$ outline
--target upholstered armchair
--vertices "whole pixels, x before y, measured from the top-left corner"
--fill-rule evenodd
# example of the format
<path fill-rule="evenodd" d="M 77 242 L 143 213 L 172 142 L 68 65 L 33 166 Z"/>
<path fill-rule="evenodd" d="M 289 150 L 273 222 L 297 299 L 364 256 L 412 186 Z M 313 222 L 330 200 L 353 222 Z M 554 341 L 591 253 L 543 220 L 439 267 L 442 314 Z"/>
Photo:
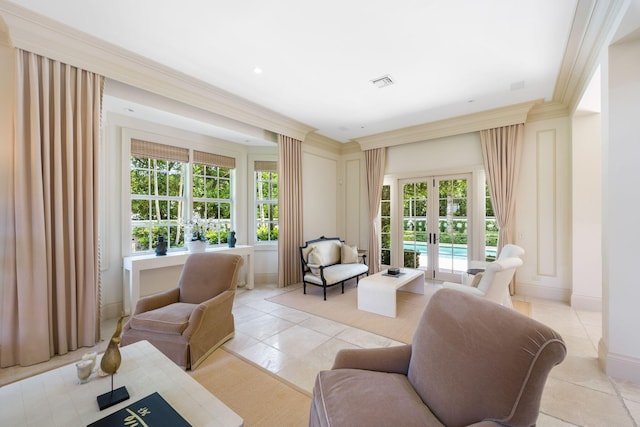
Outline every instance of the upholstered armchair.
<path fill-rule="evenodd" d="M 522 258 L 525 252 L 523 248 L 517 245 L 513 244 L 506 244 L 500 251 L 497 260 L 515 257 Z M 468 269 L 485 269 L 489 263 L 488 261 L 476 260 L 471 260 L 468 264 Z"/>
<path fill-rule="evenodd" d="M 190 254 L 186 261 L 176 288 L 138 300 L 134 313 L 124 327 L 121 342 L 122 346 L 146 339 L 178 365 L 186 369 L 195 369 L 209 354 L 226 341 L 234 336 L 235 328 L 232 310 L 239 270 L 243 263 L 243 258 L 238 255 L 205 252 Z"/>
<path fill-rule="evenodd" d="M 419 322 L 411 344 L 377 349 L 342 349 L 337 355 L 332 369 L 318 373 L 313 391 L 309 425 L 313 427 L 328 426 L 505 426 L 534 426 L 537 420 L 544 385 L 551 369 L 566 357 L 566 348 L 562 339 L 555 331 L 543 324 L 519 313 L 479 297 L 448 289 L 440 289 L 432 296 Z"/>
<path fill-rule="evenodd" d="M 516 257 L 507 258 L 501 257 L 495 261 L 488 263 L 477 284 L 461 284 L 450 282 L 443 282 L 441 286 L 445 288 L 453 289 L 485 298 L 510 308 L 513 307 L 509 290 L 509 285 L 513 279 L 517 268 L 523 264 L 522 258 Z"/>

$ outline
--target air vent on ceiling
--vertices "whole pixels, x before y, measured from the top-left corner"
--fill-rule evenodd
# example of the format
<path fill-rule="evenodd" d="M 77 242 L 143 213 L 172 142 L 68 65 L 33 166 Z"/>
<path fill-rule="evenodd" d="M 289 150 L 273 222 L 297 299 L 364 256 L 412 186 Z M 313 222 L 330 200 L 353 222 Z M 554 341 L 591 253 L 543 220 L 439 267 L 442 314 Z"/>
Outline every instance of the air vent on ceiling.
<path fill-rule="evenodd" d="M 376 87 L 381 88 L 394 84 L 394 82 L 390 75 L 384 75 L 384 76 L 371 80 L 371 81 Z"/>

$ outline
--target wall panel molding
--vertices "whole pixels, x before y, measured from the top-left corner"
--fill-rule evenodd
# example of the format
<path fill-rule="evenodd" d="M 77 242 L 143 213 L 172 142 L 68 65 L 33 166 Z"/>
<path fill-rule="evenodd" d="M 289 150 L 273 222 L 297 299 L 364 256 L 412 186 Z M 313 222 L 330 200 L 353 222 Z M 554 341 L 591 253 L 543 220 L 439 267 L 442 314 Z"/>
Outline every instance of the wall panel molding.
<path fill-rule="evenodd" d="M 536 136 L 536 180 L 537 232 L 537 275 L 542 276 L 556 277 L 558 272 L 557 267 L 557 220 L 556 216 L 557 184 L 556 168 L 557 160 L 556 148 L 557 136 L 555 129 L 537 131 Z"/>

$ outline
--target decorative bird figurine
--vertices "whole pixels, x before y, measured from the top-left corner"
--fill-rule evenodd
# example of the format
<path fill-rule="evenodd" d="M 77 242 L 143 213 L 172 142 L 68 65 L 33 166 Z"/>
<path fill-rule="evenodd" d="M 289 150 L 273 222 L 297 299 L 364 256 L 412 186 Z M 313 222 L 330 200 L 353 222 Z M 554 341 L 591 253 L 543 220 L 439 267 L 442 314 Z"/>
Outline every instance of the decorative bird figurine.
<path fill-rule="evenodd" d="M 101 360 L 100 368 L 104 373 L 112 375 L 116 373 L 121 363 L 121 355 L 119 349 L 119 344 L 121 340 L 120 336 L 122 328 L 122 322 L 125 316 L 121 316 L 118 321 L 116 329 L 107 347 Z"/>
<path fill-rule="evenodd" d="M 121 340 L 120 336 L 122 328 L 122 322 L 125 316 L 123 315 L 118 320 L 116 329 L 105 351 L 101 360 L 100 367 L 101 371 L 111 376 L 111 391 L 97 396 L 98 407 L 102 410 L 128 399 L 130 397 L 125 385 L 114 390 L 114 375 L 117 371 L 121 363 L 121 355 L 119 349 L 119 344 Z"/>

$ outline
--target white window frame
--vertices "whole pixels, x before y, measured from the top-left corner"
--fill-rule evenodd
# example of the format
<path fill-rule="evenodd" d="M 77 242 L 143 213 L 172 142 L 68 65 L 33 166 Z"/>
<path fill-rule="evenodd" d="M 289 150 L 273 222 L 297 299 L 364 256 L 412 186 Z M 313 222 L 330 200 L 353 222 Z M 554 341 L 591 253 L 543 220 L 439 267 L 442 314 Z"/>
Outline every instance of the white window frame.
<path fill-rule="evenodd" d="M 238 210 L 237 183 L 238 158 L 236 154 L 227 150 L 196 142 L 158 134 L 126 128 L 122 128 L 121 133 L 122 145 L 121 149 L 122 179 L 121 187 L 122 201 L 122 245 L 121 249 L 123 256 L 132 256 L 151 254 L 153 250 L 133 252 L 131 246 L 132 224 L 130 216 L 131 212 L 130 171 L 131 139 L 139 139 L 182 148 L 189 149 L 189 162 L 185 163 L 185 188 L 192 188 L 192 174 L 193 154 L 195 150 L 236 158 L 236 168 L 231 170 L 230 177 L 231 215 L 230 222 L 230 230 L 234 230 L 236 225 L 236 215 Z M 184 212 L 183 221 L 186 225 L 191 219 L 193 203 L 193 195 L 191 191 L 184 195 Z M 187 250 L 185 246 L 173 247 L 171 251 L 182 251 Z"/>

